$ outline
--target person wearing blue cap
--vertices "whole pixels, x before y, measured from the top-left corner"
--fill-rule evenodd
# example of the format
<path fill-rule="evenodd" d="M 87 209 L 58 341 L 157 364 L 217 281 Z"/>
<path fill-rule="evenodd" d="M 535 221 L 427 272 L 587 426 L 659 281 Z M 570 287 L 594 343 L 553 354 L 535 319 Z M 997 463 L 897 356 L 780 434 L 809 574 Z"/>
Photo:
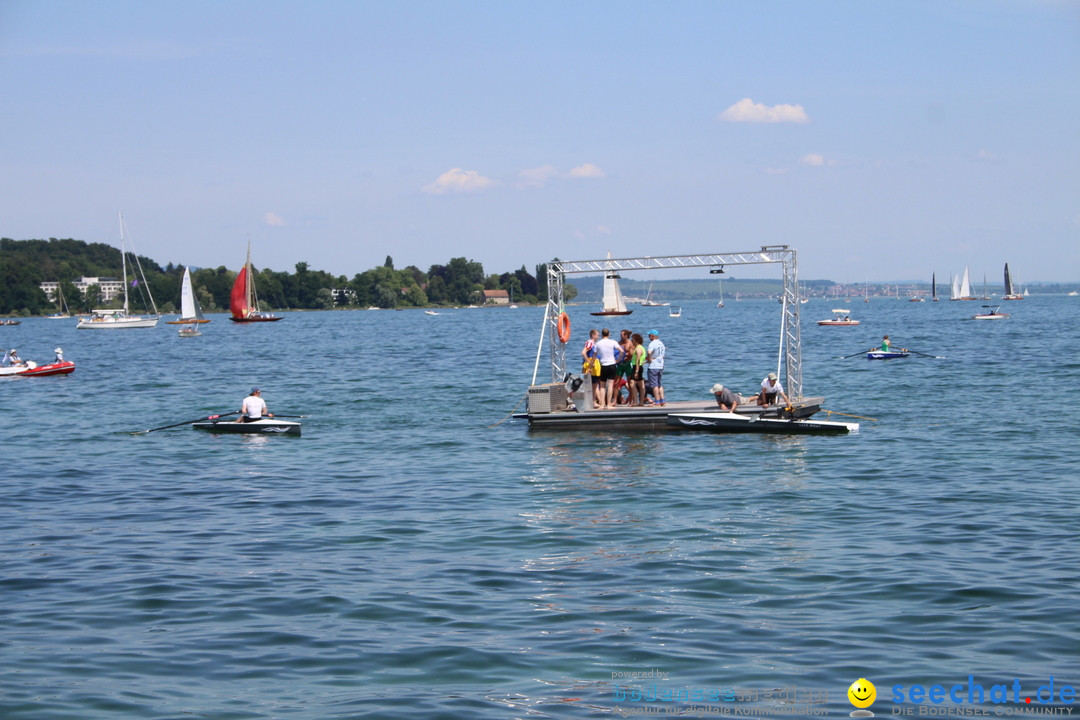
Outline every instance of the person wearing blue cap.
<path fill-rule="evenodd" d="M 650 340 L 647 350 L 647 360 L 649 364 L 647 384 L 652 387 L 656 405 L 662 406 L 666 405 L 662 383 L 666 347 L 659 337 L 658 330 L 652 329 L 647 332 Z"/>
<path fill-rule="evenodd" d="M 241 410 L 241 416 L 237 422 L 254 422 L 260 420 L 264 414 L 269 417 L 273 417 L 273 413 L 269 413 L 266 403 L 261 397 L 261 390 L 257 387 L 252 387 L 249 396 L 244 399 Z"/>

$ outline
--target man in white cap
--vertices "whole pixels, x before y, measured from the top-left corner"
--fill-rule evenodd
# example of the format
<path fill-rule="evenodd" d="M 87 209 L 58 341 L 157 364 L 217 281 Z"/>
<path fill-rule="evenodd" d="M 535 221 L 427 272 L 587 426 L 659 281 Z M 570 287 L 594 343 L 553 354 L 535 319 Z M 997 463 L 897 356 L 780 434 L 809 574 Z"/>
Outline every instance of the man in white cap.
<path fill-rule="evenodd" d="M 771 405 L 775 403 L 778 395 L 783 397 L 785 404 L 790 405 L 790 401 L 784 392 L 783 388 L 777 377 L 776 373 L 770 372 L 761 384 L 761 391 L 758 396 L 757 400 L 757 404 L 763 406 Z"/>
<path fill-rule="evenodd" d="M 54 362 L 59 363 L 64 362 L 63 352 L 62 348 L 58 347 L 54 349 L 55 357 Z"/>
<path fill-rule="evenodd" d="M 242 404 L 241 416 L 237 422 L 254 422 L 260 420 L 264 414 L 270 417 L 274 415 L 268 412 L 267 406 L 265 402 L 261 397 L 261 390 L 257 387 L 253 387 L 248 397 L 245 398 Z"/>
<path fill-rule="evenodd" d="M 2 361 L 0 361 L 0 366 L 8 366 L 21 365 L 23 360 L 17 355 L 17 349 L 12 348 L 8 354 L 4 355 Z"/>
<path fill-rule="evenodd" d="M 720 409 L 726 412 L 735 412 L 738 404 L 737 399 L 732 391 L 721 384 L 717 383 L 712 386 L 712 391 Z"/>

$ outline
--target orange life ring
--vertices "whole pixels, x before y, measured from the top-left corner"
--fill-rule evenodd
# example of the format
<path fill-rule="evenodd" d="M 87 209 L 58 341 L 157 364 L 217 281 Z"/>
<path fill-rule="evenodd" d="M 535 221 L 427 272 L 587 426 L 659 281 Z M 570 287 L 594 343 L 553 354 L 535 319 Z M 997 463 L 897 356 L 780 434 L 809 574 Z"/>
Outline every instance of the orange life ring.
<path fill-rule="evenodd" d="M 558 318 L 558 334 L 560 341 L 564 344 L 569 341 L 571 333 L 571 322 L 569 316 L 566 312 L 562 312 Z"/>

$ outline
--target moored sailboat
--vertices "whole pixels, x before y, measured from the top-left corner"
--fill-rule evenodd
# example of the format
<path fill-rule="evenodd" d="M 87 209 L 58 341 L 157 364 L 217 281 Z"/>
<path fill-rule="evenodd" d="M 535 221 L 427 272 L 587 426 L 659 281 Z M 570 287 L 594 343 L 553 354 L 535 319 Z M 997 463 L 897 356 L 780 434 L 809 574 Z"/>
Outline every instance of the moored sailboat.
<path fill-rule="evenodd" d="M 89 318 L 81 319 L 77 325 L 77 329 L 114 329 L 137 328 L 151 328 L 156 326 L 159 319 L 159 315 L 139 260 L 133 249 L 132 253 L 142 278 L 142 284 L 146 289 L 153 312 L 153 316 L 147 317 L 130 314 L 128 288 L 125 238 L 122 212 L 119 217 L 120 223 L 120 241 L 122 261 L 122 282 L 124 294 L 124 300 L 123 307 L 119 309 L 95 309 Z M 138 286 L 138 278 L 132 281 L 132 287 Z"/>
<path fill-rule="evenodd" d="M 63 295 L 61 284 L 58 281 L 57 286 L 57 305 L 60 310 L 56 313 L 46 316 L 49 319 L 66 319 L 71 317 L 69 309 Z"/>
<path fill-rule="evenodd" d="M 231 320 L 235 322 L 245 323 L 252 322 L 267 322 L 276 321 L 283 318 L 259 310 L 257 296 L 255 290 L 255 282 L 250 261 L 250 242 L 245 264 L 238 274 L 232 288 L 230 300 Z"/>
<path fill-rule="evenodd" d="M 641 306 L 648 306 L 652 307 L 667 306 L 671 303 L 662 303 L 651 299 L 651 292 L 653 285 L 651 281 L 650 286 L 645 300 L 641 301 Z M 610 258 L 610 252 L 609 255 Z"/>

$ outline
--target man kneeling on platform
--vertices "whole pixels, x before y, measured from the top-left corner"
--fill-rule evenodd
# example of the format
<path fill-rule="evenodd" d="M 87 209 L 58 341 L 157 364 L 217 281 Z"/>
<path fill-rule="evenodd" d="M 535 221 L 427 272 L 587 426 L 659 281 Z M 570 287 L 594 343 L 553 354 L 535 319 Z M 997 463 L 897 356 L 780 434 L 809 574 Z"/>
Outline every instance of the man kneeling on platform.
<path fill-rule="evenodd" d="M 726 412 L 734 412 L 739 404 L 735 395 L 730 389 L 725 387 L 721 384 L 717 383 L 711 389 L 718 405 L 720 409 Z"/>
<path fill-rule="evenodd" d="M 777 378 L 776 373 L 770 372 L 766 378 L 761 382 L 761 391 L 757 398 L 757 405 L 764 406 L 775 404 L 778 395 L 782 397 L 786 405 L 791 405 L 790 401 L 784 392 L 783 388 Z"/>

